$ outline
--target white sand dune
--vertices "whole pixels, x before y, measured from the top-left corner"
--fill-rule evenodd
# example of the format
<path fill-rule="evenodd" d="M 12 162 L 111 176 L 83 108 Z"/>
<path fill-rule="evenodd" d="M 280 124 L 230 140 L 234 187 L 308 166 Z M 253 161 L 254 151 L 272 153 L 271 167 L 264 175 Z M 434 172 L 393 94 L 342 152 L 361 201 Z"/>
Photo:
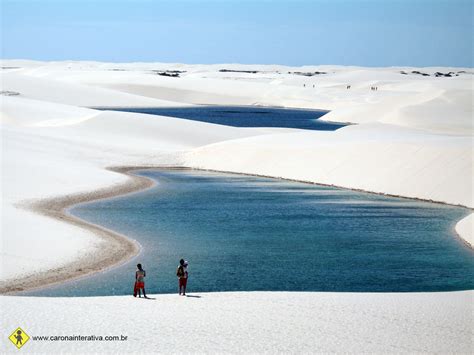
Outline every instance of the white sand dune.
<path fill-rule="evenodd" d="M 42 127 L 55 126 L 74 125 L 82 122 L 96 116 L 99 112 L 95 110 L 79 107 L 28 99 L 18 96 L 8 96 L 2 99 L 2 106 L 1 117 L 2 123 L 11 126 L 35 126 Z"/>
<path fill-rule="evenodd" d="M 171 295 L 157 295 L 155 300 L 138 300 L 130 296 L 111 297 L 55 298 L 0 297 L 0 304 L 5 311 L 2 317 L 2 328 L 11 333 L 20 324 L 29 336 L 120 335 L 128 336 L 126 341 L 91 342 L 79 341 L 30 341 L 20 350 L 37 353 L 83 353 L 236 353 L 440 353 L 467 354 L 472 352 L 473 321 L 472 316 L 472 292 L 440 293 L 371 294 L 367 293 L 350 294 L 342 293 L 265 292 L 235 293 L 195 293 L 187 298 Z M 19 352 L 5 337 L 0 338 L 1 349 Z"/>
<path fill-rule="evenodd" d="M 27 70 L 17 70 L 1 74 L 2 90 L 8 90 L 20 93 L 22 97 L 64 104 L 93 107 L 94 106 L 133 106 L 148 107 L 171 106 L 181 106 L 180 102 L 169 102 L 165 100 L 152 99 L 142 96 L 118 92 L 96 87 L 87 86 L 80 83 L 65 83 L 58 80 L 51 79 L 29 75 Z"/>
<path fill-rule="evenodd" d="M 472 144 L 472 137 L 431 135 L 421 131 L 407 130 L 383 124 L 374 123 L 347 127 L 334 132 L 302 132 L 260 136 L 222 142 L 195 149 L 186 156 L 185 165 L 200 168 L 286 178 L 346 187 L 374 192 L 443 202 L 473 207 L 473 196 L 470 192 L 472 177 L 470 169 L 474 162 L 470 148 Z"/>
<path fill-rule="evenodd" d="M 471 213 L 471 214 L 467 216 L 457 223 L 456 227 L 456 231 L 459 235 L 463 237 L 466 242 L 472 247 L 474 248 L 474 238 L 473 234 L 474 226 L 474 214 Z"/>
<path fill-rule="evenodd" d="M 283 66 L 197 65 L 150 63 L 41 62 L 4 60 L 0 78 L 2 91 L 18 92 L 18 96 L 1 96 L 2 148 L 2 205 L 0 286 L 14 283 L 16 279 L 66 267 L 71 261 L 94 255 L 105 243 L 90 231 L 25 209 L 25 204 L 42 199 L 86 192 L 127 183 L 128 176 L 104 169 L 111 166 L 184 166 L 280 177 L 473 207 L 473 169 L 472 70 L 460 68 L 368 68 L 328 66 L 292 68 Z M 162 296 L 145 307 L 126 297 L 56 299 L 0 297 L 2 329 L 10 329 L 22 325 L 32 333 L 107 332 L 127 333 L 135 340 L 122 344 L 30 343 L 30 351 L 125 351 L 140 344 L 140 349 L 168 351 L 239 351 L 472 352 L 472 291 L 447 293 L 390 295 L 386 294 L 255 293 L 207 294 L 200 299 L 179 299 L 174 296 Z M 265 105 L 332 110 L 323 119 L 357 123 L 334 132 L 303 131 L 292 129 L 256 129 L 236 128 L 157 116 L 94 110 L 86 107 L 114 106 L 149 107 L 197 104 Z M 472 214 L 459 223 L 456 230 L 469 244 L 473 242 Z M 158 337 L 142 342 L 138 339 L 141 329 L 136 319 L 146 315 L 161 321 L 148 320 L 143 324 Z M 182 324 L 186 318 L 190 342 L 180 343 L 173 334 Z M 183 70 L 178 79 L 156 75 L 159 70 Z M 89 308 L 87 319 L 68 320 L 58 314 L 78 315 Z M 452 77 L 432 77 L 436 71 L 459 73 Z M 327 72 L 309 77 L 292 72 Z M 413 70 L 429 73 L 429 77 L 416 74 Z"/>

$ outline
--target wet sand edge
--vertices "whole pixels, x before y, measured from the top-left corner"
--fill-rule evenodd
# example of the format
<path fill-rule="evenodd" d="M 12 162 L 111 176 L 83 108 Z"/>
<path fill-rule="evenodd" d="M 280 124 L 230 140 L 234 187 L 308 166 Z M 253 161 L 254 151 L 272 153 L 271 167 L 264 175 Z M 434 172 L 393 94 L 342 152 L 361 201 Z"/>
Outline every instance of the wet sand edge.
<path fill-rule="evenodd" d="M 130 167 L 108 167 L 106 170 L 127 175 L 128 179 L 125 183 L 84 193 L 71 194 L 63 196 L 25 202 L 16 206 L 72 225 L 92 232 L 99 240 L 100 248 L 95 248 L 88 253 L 71 262 L 52 269 L 31 274 L 15 279 L 11 279 L 0 282 L 0 294 L 19 294 L 23 291 L 29 291 L 54 285 L 63 282 L 81 278 L 123 264 L 139 254 L 141 247 L 136 241 L 106 228 L 87 222 L 74 216 L 67 212 L 68 208 L 78 204 L 133 193 L 153 187 L 155 182 L 145 177 L 133 175 L 131 171 L 150 168 L 149 166 L 134 166 Z"/>

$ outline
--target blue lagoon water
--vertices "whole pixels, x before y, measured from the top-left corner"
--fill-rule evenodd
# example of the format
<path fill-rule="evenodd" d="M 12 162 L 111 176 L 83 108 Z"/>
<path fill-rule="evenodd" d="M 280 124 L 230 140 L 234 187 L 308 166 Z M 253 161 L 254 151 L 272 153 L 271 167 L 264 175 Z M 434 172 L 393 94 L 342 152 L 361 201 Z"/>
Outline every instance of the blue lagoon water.
<path fill-rule="evenodd" d="M 246 106 L 193 106 L 189 107 L 170 107 L 148 108 L 107 108 L 107 110 L 113 110 L 167 116 L 211 123 L 239 127 L 275 127 L 294 128 L 314 130 L 335 130 L 344 126 L 346 124 L 329 122 L 318 120 L 329 111 L 278 108 Z"/>
<path fill-rule="evenodd" d="M 131 261 L 119 267 L 76 281 L 29 293 L 33 295 L 66 296 L 113 295 L 131 294 L 136 262 L 142 263 L 147 271 L 146 288 L 149 293 L 176 293 L 177 285 L 175 273 L 179 258 L 189 259 L 190 277 L 188 287 L 189 292 L 266 290 L 271 291 L 363 291 L 372 292 L 439 291 L 474 289 L 474 254 L 454 235 L 453 228 L 456 222 L 470 211 L 462 208 L 315 185 L 257 177 L 187 170 L 142 170 L 138 174 L 155 180 L 158 184 L 154 188 L 130 195 L 78 205 L 71 210 L 72 214 L 90 222 L 101 225 L 136 239 L 143 247 L 142 253 Z"/>

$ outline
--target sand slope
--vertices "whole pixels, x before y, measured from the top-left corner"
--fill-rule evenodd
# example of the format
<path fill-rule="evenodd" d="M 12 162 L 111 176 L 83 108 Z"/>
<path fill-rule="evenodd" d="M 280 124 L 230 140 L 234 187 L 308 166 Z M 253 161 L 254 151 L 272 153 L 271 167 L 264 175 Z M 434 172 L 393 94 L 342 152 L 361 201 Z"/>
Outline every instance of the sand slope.
<path fill-rule="evenodd" d="M 2 320 L 2 328 L 13 331 L 20 324 L 30 336 L 49 335 L 126 335 L 127 341 L 101 342 L 74 342 L 30 341 L 20 351 L 54 353 L 65 351 L 76 353 L 96 352 L 115 353 L 145 352 L 162 353 L 329 353 L 447 353 L 466 354 L 472 352 L 473 321 L 471 316 L 472 292 L 417 294 L 377 294 L 253 292 L 249 293 L 229 293 L 194 294 L 187 298 L 176 295 L 157 295 L 155 300 L 135 299 L 131 296 L 78 298 L 48 298 L 0 297 L 0 304 L 5 311 Z M 19 351 L 2 336 L 1 348 L 13 353 Z"/>
<path fill-rule="evenodd" d="M 472 146 L 472 138 L 432 135 L 422 132 L 402 129 L 383 124 L 366 124 L 362 126 L 350 126 L 331 133 L 323 132 L 302 132 L 261 136 L 223 142 L 196 149 L 186 156 L 186 165 L 200 168 L 279 177 L 353 188 L 362 190 L 450 203 L 473 207 L 473 194 L 469 193 L 472 180 L 471 170 L 474 160 L 470 147 Z"/>

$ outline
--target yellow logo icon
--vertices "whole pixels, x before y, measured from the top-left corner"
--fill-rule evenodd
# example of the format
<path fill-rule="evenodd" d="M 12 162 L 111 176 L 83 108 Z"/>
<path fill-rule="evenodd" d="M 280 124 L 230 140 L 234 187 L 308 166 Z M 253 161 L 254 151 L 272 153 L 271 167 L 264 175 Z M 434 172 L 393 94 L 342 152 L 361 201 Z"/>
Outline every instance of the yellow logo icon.
<path fill-rule="evenodd" d="M 19 327 L 10 335 L 9 340 L 19 349 L 31 338 Z"/>

